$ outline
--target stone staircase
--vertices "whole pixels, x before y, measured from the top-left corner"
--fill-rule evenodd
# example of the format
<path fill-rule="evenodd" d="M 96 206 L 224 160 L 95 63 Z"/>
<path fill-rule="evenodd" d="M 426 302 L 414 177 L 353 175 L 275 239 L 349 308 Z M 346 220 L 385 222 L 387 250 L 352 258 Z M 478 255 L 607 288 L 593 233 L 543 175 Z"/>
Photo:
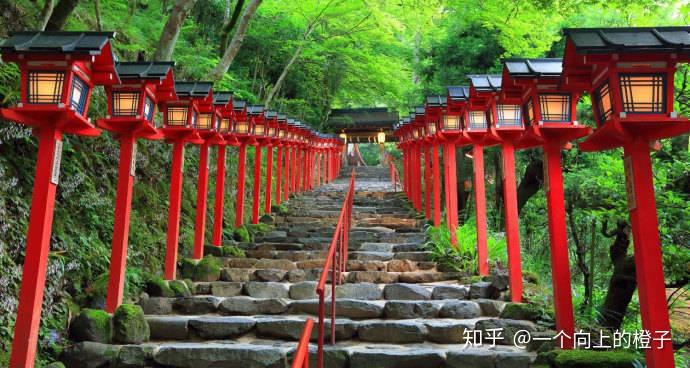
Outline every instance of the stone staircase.
<path fill-rule="evenodd" d="M 392 192 L 387 168 L 357 168 L 357 185 L 353 211 L 355 219 L 349 242 L 350 255 L 344 284 L 336 286 L 337 316 L 335 326 L 337 345 L 325 347 L 325 366 L 329 368 L 362 368 L 489 367 L 493 368 L 528 367 L 535 356 L 512 346 L 512 335 L 519 330 L 537 331 L 538 327 L 530 321 L 500 318 L 505 302 L 491 299 L 491 283 L 485 282 L 463 285 L 458 282 L 460 273 L 440 271 L 424 249 L 425 236 L 421 231 L 422 222 L 410 209 L 402 194 Z M 276 217 L 275 229 L 252 243 L 238 244 L 246 252 L 246 258 L 223 257 L 220 281 L 195 283 L 194 296 L 177 298 L 149 297 L 140 301 L 150 328 L 151 341 L 138 345 L 110 346 L 111 367 L 243 367 L 289 367 L 306 318 L 318 316 L 318 303 L 315 288 L 343 199 L 350 169 L 345 169 L 336 182 L 290 200 L 288 214 Z M 488 331 L 502 328 L 505 340 L 479 347 L 465 346 L 465 339 L 474 331 Z M 311 344 L 310 365 L 315 367 L 316 345 Z M 317 340 L 315 327 L 311 341 Z M 327 336 L 331 326 L 327 320 Z M 331 309 L 328 297 L 326 310 Z"/>

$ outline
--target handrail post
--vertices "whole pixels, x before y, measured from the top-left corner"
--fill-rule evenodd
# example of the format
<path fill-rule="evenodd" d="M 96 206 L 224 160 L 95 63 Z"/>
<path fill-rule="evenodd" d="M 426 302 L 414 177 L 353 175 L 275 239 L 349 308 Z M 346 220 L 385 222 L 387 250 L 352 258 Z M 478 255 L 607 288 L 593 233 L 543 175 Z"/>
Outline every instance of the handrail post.
<path fill-rule="evenodd" d="M 336 271 L 337 269 L 337 252 L 334 252 L 333 256 L 331 278 L 331 290 L 332 288 L 331 297 L 331 345 L 335 345 L 335 326 L 336 304 L 336 283 L 339 279 L 340 275 L 338 275 Z M 342 232 L 342 226 L 341 229 Z"/>
<path fill-rule="evenodd" d="M 319 318 L 318 327 L 318 337 L 317 360 L 317 368 L 323 368 L 324 360 L 324 347 L 323 349 L 324 341 L 324 330 L 325 308 L 324 295 L 323 291 L 317 291 L 319 294 L 319 303 L 318 320 Z"/>

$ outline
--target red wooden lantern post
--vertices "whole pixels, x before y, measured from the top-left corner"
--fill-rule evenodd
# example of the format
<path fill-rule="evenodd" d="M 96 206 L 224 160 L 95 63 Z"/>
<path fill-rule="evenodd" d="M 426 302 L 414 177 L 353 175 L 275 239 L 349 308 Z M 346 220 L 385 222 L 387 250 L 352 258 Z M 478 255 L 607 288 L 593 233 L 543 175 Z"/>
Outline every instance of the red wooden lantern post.
<path fill-rule="evenodd" d="M 653 368 L 670 367 L 675 364 L 671 343 L 663 337 L 670 339 L 670 329 L 666 298 L 650 153 L 650 146 L 653 141 L 690 132 L 690 121 L 674 112 L 674 77 L 677 62 L 690 62 L 690 27 L 658 27 L 654 28 L 590 29 L 565 29 L 566 43 L 563 72 L 566 86 L 585 81 L 591 95 L 598 128 L 579 147 L 584 151 L 597 151 L 620 147 L 624 147 L 624 162 L 630 219 L 632 227 L 637 281 L 643 328 L 651 333 L 651 347 L 645 351 L 647 366 Z"/>
<path fill-rule="evenodd" d="M 219 131 L 219 125 L 221 121 L 221 108 L 215 104 L 214 96 L 212 93 L 200 101 L 198 105 L 200 111 L 196 126 L 197 132 L 203 141 L 199 142 L 200 146 L 200 156 L 197 189 L 197 200 L 195 220 L 195 233 L 193 249 L 193 259 L 199 259 L 203 258 L 204 253 L 208 187 L 209 155 L 209 148 L 214 145 L 220 146 L 224 146 L 225 143 Z M 197 83 L 197 88 L 202 84 Z"/>
<path fill-rule="evenodd" d="M 425 139 L 431 150 L 431 156 L 426 162 L 430 161 L 430 166 L 432 171 L 431 175 L 433 191 L 433 213 L 432 217 L 434 226 L 440 226 L 441 222 L 441 216 L 440 175 L 438 146 L 437 127 L 443 114 L 443 110 L 446 105 L 446 98 L 439 96 L 430 96 L 426 98 L 425 111 L 426 134 Z"/>
<path fill-rule="evenodd" d="M 423 192 L 428 192 L 428 187 L 424 185 L 425 181 L 421 180 L 423 178 L 422 169 L 426 167 L 425 163 L 427 155 L 426 154 L 426 144 L 425 140 L 426 136 L 426 124 L 424 115 L 425 111 L 424 106 L 420 107 L 415 107 L 414 112 L 410 115 L 415 137 L 414 154 L 415 165 L 414 166 L 415 184 L 415 200 L 417 204 L 417 208 L 418 212 L 424 212 L 426 217 L 429 218 L 427 208 L 428 201 L 424 202 L 423 197 Z"/>
<path fill-rule="evenodd" d="M 116 68 L 122 84 L 106 86 L 108 101 L 108 116 L 96 122 L 98 126 L 115 134 L 120 142 L 120 156 L 115 204 L 114 223 L 108 288 L 105 306 L 106 312 L 113 313 L 122 301 L 124 286 L 132 194 L 135 173 L 136 143 L 137 138 L 158 139 L 163 137 L 157 130 L 153 121 L 156 104 L 167 99 L 174 97 L 174 83 L 172 69 L 174 62 L 144 62 L 142 63 L 119 63 Z"/>
<path fill-rule="evenodd" d="M 295 119 L 288 119 L 286 128 L 285 133 L 284 145 L 285 149 L 284 156 L 284 169 L 283 198 L 284 202 L 289 200 L 289 195 L 291 191 L 291 178 L 292 172 L 291 168 L 292 162 L 292 154 L 294 127 Z"/>
<path fill-rule="evenodd" d="M 222 246 L 224 205 L 225 193 L 226 161 L 226 145 L 239 146 L 239 143 L 232 133 L 234 120 L 234 105 L 232 92 L 216 92 L 214 95 L 214 103 L 219 110 L 220 116 L 220 121 L 218 129 L 219 134 L 223 137 L 224 143 L 217 145 L 217 167 L 215 195 L 214 218 L 212 238 L 212 244 L 219 247 Z"/>
<path fill-rule="evenodd" d="M 252 213 L 251 220 L 251 224 L 258 224 L 259 220 L 260 202 L 261 172 L 262 150 L 262 146 L 266 144 L 266 140 L 267 128 L 264 116 L 264 106 L 260 105 L 252 105 L 248 107 L 248 115 L 252 121 L 253 129 L 252 134 L 255 140 L 254 174 L 253 191 Z"/>
<path fill-rule="evenodd" d="M 167 142 L 173 143 L 173 152 L 169 200 L 169 206 L 164 277 L 168 280 L 173 280 L 176 276 L 177 254 L 179 239 L 179 224 L 183 178 L 184 152 L 185 143 L 201 143 L 201 139 L 195 129 L 198 120 L 199 110 L 197 106 L 198 100 L 203 100 L 211 97 L 211 84 L 203 83 L 197 87 L 195 82 L 175 82 L 175 88 L 177 99 L 166 101 L 162 104 L 162 111 L 164 118 L 164 126 L 161 130 Z"/>
<path fill-rule="evenodd" d="M 33 192 L 19 302 L 9 367 L 33 367 L 34 363 L 49 251 L 56 189 L 59 177 L 63 133 L 97 137 L 100 133 L 86 116 L 92 89 L 96 85 L 107 85 L 119 83 L 114 63 L 110 40 L 115 34 L 108 32 L 20 32 L 12 34 L 0 47 L 4 62 L 18 63 L 21 73 L 21 103 L 15 107 L 0 110 L 0 114 L 6 119 L 33 127 L 39 141 Z"/>
<path fill-rule="evenodd" d="M 403 158 L 403 189 L 406 196 L 410 201 L 412 200 L 410 184 L 409 180 L 410 174 L 410 154 L 409 149 L 411 138 L 410 121 L 409 117 L 404 117 L 400 122 L 400 126 L 399 130 L 401 139 L 399 145 L 399 149 L 401 150 Z"/>
<path fill-rule="evenodd" d="M 579 91 L 565 90 L 561 85 L 562 59 L 506 59 L 504 63 L 502 83 L 502 93 L 516 93 L 521 96 L 524 122 L 526 126 L 525 132 L 516 145 L 521 148 L 528 148 L 536 146 L 544 146 L 544 167 L 545 189 L 547 199 L 551 257 L 552 279 L 556 319 L 556 328 L 564 333 L 560 345 L 564 348 L 572 348 L 572 337 L 575 331 L 573 312 L 566 222 L 565 203 L 561 162 L 561 150 L 568 142 L 585 136 L 591 132 L 591 128 L 579 124 L 576 120 L 576 109 Z"/>
<path fill-rule="evenodd" d="M 287 128 L 287 116 L 283 114 L 278 114 L 278 128 L 276 144 L 277 150 L 276 175 L 276 179 L 275 202 L 278 206 L 282 201 L 283 197 L 283 174 L 284 176 L 283 167 L 283 150 L 285 145 L 285 141 Z"/>
<path fill-rule="evenodd" d="M 265 139 L 267 150 L 266 181 L 265 187 L 264 214 L 271 214 L 271 207 L 273 167 L 273 148 L 278 139 L 278 113 L 274 111 L 267 111 L 265 114 L 265 118 L 266 132 Z"/>
<path fill-rule="evenodd" d="M 248 115 L 247 103 L 243 101 L 236 101 L 233 103 L 235 116 L 235 123 L 233 127 L 233 133 L 239 143 L 238 163 L 237 186 L 237 190 L 235 216 L 235 227 L 241 227 L 244 222 L 244 203 L 246 175 L 246 152 L 247 146 L 256 144 L 255 140 L 251 134 L 253 130 L 252 121 Z"/>
<path fill-rule="evenodd" d="M 501 76 L 489 75 L 472 75 L 471 79 L 470 98 L 476 96 L 486 103 L 486 112 L 489 122 L 488 129 L 491 135 L 501 142 L 503 161 L 504 210 L 508 255 L 511 300 L 519 303 L 522 299 L 522 285 L 519 220 L 517 205 L 517 195 L 515 175 L 515 144 L 524 132 L 524 127 L 522 123 L 521 96 L 507 93 L 501 94 Z"/>

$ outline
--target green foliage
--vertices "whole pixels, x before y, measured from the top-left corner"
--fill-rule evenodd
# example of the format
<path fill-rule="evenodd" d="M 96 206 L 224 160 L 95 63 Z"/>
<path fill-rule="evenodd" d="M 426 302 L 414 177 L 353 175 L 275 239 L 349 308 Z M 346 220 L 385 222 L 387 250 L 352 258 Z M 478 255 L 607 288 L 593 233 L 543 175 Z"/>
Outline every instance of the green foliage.
<path fill-rule="evenodd" d="M 507 303 L 501 313 L 500 317 L 508 319 L 525 320 L 536 321 L 542 319 L 542 317 L 545 313 L 545 311 L 536 305 L 528 303 Z"/>
<path fill-rule="evenodd" d="M 221 265 L 219 260 L 214 257 L 209 255 L 210 256 L 205 256 L 202 260 L 198 262 L 195 268 L 193 277 L 194 281 L 217 281 L 220 275 Z"/>
<path fill-rule="evenodd" d="M 147 293 L 151 296 L 158 297 L 175 297 L 175 292 L 167 280 L 165 280 L 160 277 L 152 277 L 146 284 L 146 289 Z"/>
<path fill-rule="evenodd" d="M 238 247 L 239 246 L 230 245 L 226 245 L 222 247 L 222 252 L 223 256 L 229 257 L 240 258 L 245 258 L 246 256 L 244 250 Z"/>
<path fill-rule="evenodd" d="M 251 241 L 250 237 L 249 232 L 246 227 L 242 226 L 243 227 L 236 228 L 233 233 L 233 239 L 237 241 L 242 243 L 246 243 Z"/>
<path fill-rule="evenodd" d="M 561 368 L 597 368 L 601 367 L 620 368 L 638 368 L 644 360 L 639 355 L 625 351 L 604 351 L 582 350 L 570 350 L 560 352 L 555 359 L 556 367 Z"/>
<path fill-rule="evenodd" d="M 169 288 L 173 291 L 175 297 L 188 297 L 192 295 L 192 294 L 187 284 L 182 280 L 173 280 L 169 281 Z"/>

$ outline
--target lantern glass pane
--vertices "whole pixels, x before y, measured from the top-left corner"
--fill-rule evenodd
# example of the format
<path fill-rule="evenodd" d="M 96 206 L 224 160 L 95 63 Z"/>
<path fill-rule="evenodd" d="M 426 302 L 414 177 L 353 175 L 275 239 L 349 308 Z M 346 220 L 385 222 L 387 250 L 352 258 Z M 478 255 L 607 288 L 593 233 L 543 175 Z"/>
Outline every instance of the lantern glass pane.
<path fill-rule="evenodd" d="M 270 137 L 274 137 L 275 135 L 275 128 L 273 127 L 269 127 L 268 132 L 268 136 Z"/>
<path fill-rule="evenodd" d="M 416 129 L 414 129 L 412 130 L 413 136 L 415 139 L 418 138 L 419 138 L 419 131 Z"/>
<path fill-rule="evenodd" d="M 433 122 L 428 122 L 426 126 L 426 132 L 428 136 L 434 135 L 436 132 L 436 124 Z"/>
<path fill-rule="evenodd" d="M 237 122 L 236 123 L 236 127 L 235 125 L 236 133 L 241 134 L 248 134 L 249 132 L 248 122 L 245 120 L 241 120 Z"/>
<path fill-rule="evenodd" d="M 524 108 L 524 112 L 523 112 L 526 124 L 531 126 L 536 124 L 536 113 L 534 108 L 534 104 L 532 98 L 531 98 L 525 103 Z"/>
<path fill-rule="evenodd" d="M 486 129 L 487 127 L 486 114 L 482 111 L 471 111 L 468 113 L 469 121 L 469 128 L 472 129 Z"/>
<path fill-rule="evenodd" d="M 522 126 L 520 105 L 516 105 L 498 104 L 497 107 L 497 112 L 498 116 L 497 123 L 497 127 L 520 127 Z"/>
<path fill-rule="evenodd" d="M 444 118 L 444 127 L 443 125 L 444 130 L 460 130 L 460 116 L 458 115 L 445 115 Z"/>
<path fill-rule="evenodd" d="M 264 134 L 264 125 L 262 124 L 255 124 L 254 128 L 254 132 L 253 134 L 257 136 L 263 136 Z"/>
<path fill-rule="evenodd" d="M 594 92 L 594 99 L 599 119 L 599 123 L 603 123 L 608 120 L 613 113 L 613 106 L 612 102 L 608 83 L 605 83 Z"/>
<path fill-rule="evenodd" d="M 138 105 L 140 93 L 138 92 L 113 92 L 112 96 L 113 110 L 113 115 L 118 116 L 133 116 L 137 115 Z"/>
<path fill-rule="evenodd" d="M 83 115 L 86 109 L 86 102 L 89 88 L 86 84 L 82 79 L 75 75 L 74 74 L 72 82 L 72 87 L 70 101 L 70 105 L 81 115 Z"/>
<path fill-rule="evenodd" d="M 279 129 L 279 133 L 278 134 L 279 138 L 284 138 L 285 136 L 285 130 L 283 129 Z"/>
<path fill-rule="evenodd" d="M 541 115 L 541 121 L 548 122 L 570 122 L 571 120 L 570 108 L 571 102 L 571 96 L 566 94 L 541 94 L 539 97 L 539 103 Z"/>
<path fill-rule="evenodd" d="M 198 121 L 198 125 L 197 128 L 200 129 L 211 129 L 213 126 L 213 118 L 212 114 L 202 113 L 204 114 L 200 114 Z"/>
<path fill-rule="evenodd" d="M 666 105 L 665 84 L 665 74 L 620 74 L 620 83 L 623 107 L 622 108 L 624 112 L 633 113 L 664 113 Z"/>
<path fill-rule="evenodd" d="M 27 102 L 34 104 L 57 104 L 61 102 L 62 93 L 65 76 L 65 72 L 29 72 L 29 85 Z"/>
<path fill-rule="evenodd" d="M 187 121 L 188 107 L 177 106 L 175 107 L 168 107 L 167 110 L 166 124 L 170 126 L 187 126 Z"/>
<path fill-rule="evenodd" d="M 148 121 L 152 121 L 155 111 L 155 105 L 152 99 L 148 97 L 147 96 L 145 101 L 144 108 L 144 118 Z"/>
<path fill-rule="evenodd" d="M 198 117 L 198 113 L 195 111 L 193 111 L 192 116 L 191 124 L 193 128 L 197 129 Z"/>
<path fill-rule="evenodd" d="M 222 132 L 228 132 L 230 129 L 230 119 L 228 118 L 222 118 L 220 124 L 220 129 L 218 129 Z"/>

